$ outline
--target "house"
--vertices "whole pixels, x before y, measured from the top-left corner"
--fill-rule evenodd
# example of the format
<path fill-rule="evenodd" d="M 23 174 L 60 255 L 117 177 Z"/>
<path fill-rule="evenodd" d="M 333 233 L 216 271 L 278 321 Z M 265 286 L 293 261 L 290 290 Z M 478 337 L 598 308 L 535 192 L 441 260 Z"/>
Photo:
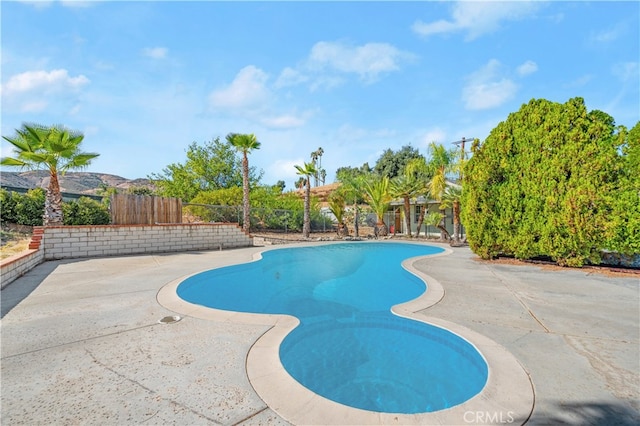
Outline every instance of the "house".
<path fill-rule="evenodd" d="M 423 196 L 420 196 L 411 200 L 410 216 L 411 224 L 411 234 L 416 236 L 418 221 L 421 209 L 425 206 L 427 210 L 425 212 L 425 217 L 429 214 L 435 212 L 445 214 L 445 227 L 450 234 L 453 235 L 453 213 L 452 208 L 440 209 L 440 202 Z M 396 199 L 391 202 L 390 209 L 384 216 L 384 220 L 389 229 L 390 233 L 406 234 L 406 224 L 404 218 L 403 199 Z M 317 197 L 320 203 L 321 211 L 325 216 L 335 219 L 329 210 L 327 201 L 330 194 L 340 187 L 340 183 L 333 183 L 325 185 L 311 188 L 311 195 Z M 425 235 L 425 233 L 432 237 L 440 237 L 440 229 L 423 222 L 420 231 L 420 235 Z M 459 185 L 451 181 L 447 181 L 447 185 L 459 187 Z M 461 224 L 461 236 L 464 237 L 464 228 Z M 300 195 L 303 196 L 304 190 L 299 190 Z M 350 209 L 351 205 L 346 208 Z"/>
<path fill-rule="evenodd" d="M 426 208 L 425 214 L 425 218 L 431 213 L 437 212 L 445 215 L 444 219 L 445 227 L 451 236 L 453 233 L 453 221 L 454 217 L 452 208 L 440 209 L 440 202 L 423 196 L 419 196 L 410 201 L 410 212 L 411 234 L 416 235 L 420 213 L 422 208 Z M 385 214 L 384 219 L 389 228 L 390 233 L 398 233 L 407 234 L 406 225 L 404 218 L 404 203 L 402 199 L 396 199 L 391 202 L 391 210 Z M 440 229 L 423 222 L 420 231 L 420 235 L 428 235 L 434 237 L 440 236 Z M 447 186 L 452 186 L 460 188 L 459 184 L 447 180 Z M 461 223 L 460 230 L 461 237 L 464 238 L 465 233 L 464 228 Z"/>

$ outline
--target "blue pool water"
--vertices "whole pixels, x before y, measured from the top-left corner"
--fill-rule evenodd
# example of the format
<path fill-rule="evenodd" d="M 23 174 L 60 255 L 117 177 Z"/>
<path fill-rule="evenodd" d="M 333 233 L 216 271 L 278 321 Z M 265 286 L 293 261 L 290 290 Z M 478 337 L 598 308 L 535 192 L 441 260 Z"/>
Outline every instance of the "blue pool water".
<path fill-rule="evenodd" d="M 438 253 L 443 249 L 424 245 L 397 243 L 345 243 L 281 249 L 264 252 L 262 260 L 207 271 L 188 278 L 178 286 L 177 293 L 184 300 L 212 308 L 245 312 L 294 315 L 300 320 L 300 325 L 285 338 L 280 348 L 280 361 L 292 377 L 314 392 L 339 403 L 372 411 L 408 414 L 440 410 L 460 404 L 480 392 L 486 383 L 488 372 L 486 362 L 473 346 L 458 336 L 444 329 L 393 315 L 390 310 L 391 306 L 417 298 L 426 290 L 426 283 L 401 267 L 401 262 L 408 258 Z"/>

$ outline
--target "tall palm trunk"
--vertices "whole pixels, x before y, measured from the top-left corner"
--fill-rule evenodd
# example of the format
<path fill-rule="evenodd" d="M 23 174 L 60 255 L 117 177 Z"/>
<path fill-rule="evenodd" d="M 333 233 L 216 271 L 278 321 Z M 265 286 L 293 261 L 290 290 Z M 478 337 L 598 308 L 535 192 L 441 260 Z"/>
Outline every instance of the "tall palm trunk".
<path fill-rule="evenodd" d="M 310 197 L 311 181 L 310 176 L 307 176 L 306 182 L 306 186 L 304 204 L 303 228 L 303 238 L 309 238 L 310 232 Z"/>
<path fill-rule="evenodd" d="M 359 210 L 358 208 L 357 197 L 354 201 L 354 233 L 355 237 L 359 237 Z"/>
<path fill-rule="evenodd" d="M 382 218 L 379 218 L 377 222 L 375 227 L 374 228 L 374 233 L 376 238 L 380 236 L 381 237 L 388 236 L 389 232 L 388 233 L 388 228 L 386 224 Z"/>
<path fill-rule="evenodd" d="M 58 226 L 63 225 L 62 198 L 59 184 L 58 175 L 55 170 L 51 170 L 50 180 L 46 191 L 45 206 L 43 221 L 44 226 Z"/>
<path fill-rule="evenodd" d="M 459 200 L 455 200 L 452 204 L 453 214 L 453 239 L 455 243 L 460 243 L 460 204 Z"/>
<path fill-rule="evenodd" d="M 417 228 L 416 237 L 419 237 L 421 227 L 422 227 L 424 220 L 426 210 L 426 206 L 422 205 L 421 204 L 419 214 L 417 222 Z M 426 232 L 425 233 L 425 237 L 427 237 Z"/>
<path fill-rule="evenodd" d="M 243 228 L 246 232 L 250 232 L 250 213 L 249 190 L 249 170 L 248 159 L 246 151 L 243 154 L 242 166 L 243 172 Z"/>
<path fill-rule="evenodd" d="M 405 222 L 407 231 L 406 232 L 409 237 L 412 237 L 410 213 L 410 201 L 408 197 L 404 197 L 404 206 L 403 206 L 405 214 Z"/>
<path fill-rule="evenodd" d="M 439 229 L 441 234 L 440 239 L 444 241 L 447 241 L 451 239 L 451 237 L 449 233 L 446 228 L 445 216 L 443 215 L 441 219 L 437 225 L 435 226 Z"/>

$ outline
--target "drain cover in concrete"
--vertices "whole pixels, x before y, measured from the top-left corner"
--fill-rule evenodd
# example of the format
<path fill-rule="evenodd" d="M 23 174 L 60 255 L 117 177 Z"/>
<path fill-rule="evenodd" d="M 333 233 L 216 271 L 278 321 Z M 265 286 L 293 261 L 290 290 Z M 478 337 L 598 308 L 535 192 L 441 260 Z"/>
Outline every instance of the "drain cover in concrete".
<path fill-rule="evenodd" d="M 169 324 L 177 322 L 181 320 L 182 319 L 180 316 L 174 315 L 176 316 L 167 316 L 159 320 L 158 322 L 164 324 Z"/>

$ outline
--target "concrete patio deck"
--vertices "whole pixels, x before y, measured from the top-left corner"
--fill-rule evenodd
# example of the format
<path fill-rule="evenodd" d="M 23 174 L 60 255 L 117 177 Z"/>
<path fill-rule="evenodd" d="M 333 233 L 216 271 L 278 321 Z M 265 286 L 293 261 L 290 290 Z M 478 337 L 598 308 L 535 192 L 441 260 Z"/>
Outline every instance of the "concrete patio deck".
<path fill-rule="evenodd" d="M 290 424 L 259 397 L 248 380 L 246 362 L 251 347 L 271 326 L 267 324 L 245 324 L 211 320 L 188 315 L 173 324 L 160 324 L 159 319 L 176 313 L 157 303 L 156 296 L 162 287 L 182 277 L 214 267 L 251 260 L 263 247 L 234 250 L 57 261 L 43 263 L 2 290 L 1 353 L 1 421 L 2 425 L 87 424 L 103 425 Z M 417 313 L 458 324 L 497 342 L 513 354 L 530 375 L 535 391 L 535 405 L 530 418 L 497 417 L 481 409 L 464 415 L 459 424 L 519 424 L 634 425 L 640 423 L 640 280 L 637 276 L 611 277 L 589 271 L 481 262 L 466 248 L 456 248 L 451 255 L 416 260 L 412 266 L 439 281 L 446 293 L 439 303 Z"/>

